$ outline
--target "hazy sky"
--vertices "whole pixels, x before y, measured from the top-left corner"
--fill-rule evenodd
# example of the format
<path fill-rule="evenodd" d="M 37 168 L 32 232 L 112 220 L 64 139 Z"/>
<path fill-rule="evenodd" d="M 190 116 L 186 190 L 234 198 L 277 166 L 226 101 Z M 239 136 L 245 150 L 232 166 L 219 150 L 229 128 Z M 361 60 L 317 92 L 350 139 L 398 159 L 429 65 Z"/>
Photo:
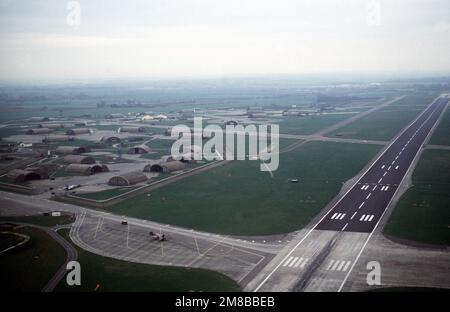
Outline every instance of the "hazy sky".
<path fill-rule="evenodd" d="M 246 74 L 285 73 L 387 72 L 394 73 L 416 72 L 421 73 L 437 72 L 450 73 L 450 0 L 277 0 L 273 1 L 259 0 L 79 0 L 81 11 L 79 26 L 68 24 L 68 0 L 0 0 L 0 81 L 64 79 L 131 78 L 148 78 L 164 76 L 225 75 Z"/>

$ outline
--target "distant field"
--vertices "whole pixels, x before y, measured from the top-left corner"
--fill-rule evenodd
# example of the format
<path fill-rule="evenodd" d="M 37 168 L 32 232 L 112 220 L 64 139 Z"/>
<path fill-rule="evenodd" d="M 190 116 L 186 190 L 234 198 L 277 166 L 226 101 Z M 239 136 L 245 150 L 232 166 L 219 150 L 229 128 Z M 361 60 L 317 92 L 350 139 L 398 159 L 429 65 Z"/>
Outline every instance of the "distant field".
<path fill-rule="evenodd" d="M 281 154 L 279 169 L 273 173 L 273 179 L 268 172 L 260 172 L 258 161 L 237 161 L 191 177 L 152 192 L 150 197 L 146 194 L 140 195 L 109 208 L 115 213 L 217 233 L 241 235 L 258 235 L 284 233 L 303 228 L 339 191 L 343 182 L 356 174 L 379 150 L 378 146 L 371 145 L 345 144 L 326 142 L 311 142 L 293 151 Z M 300 179 L 300 183 L 290 183 L 291 177 Z"/>
<path fill-rule="evenodd" d="M 97 284 L 101 285 L 98 291 L 114 292 L 121 291 L 158 291 L 156 292 L 169 291 L 183 292 L 192 291 L 239 291 L 240 287 L 236 282 L 222 274 L 212 271 L 201 269 L 174 267 L 170 267 L 133 263 L 100 256 L 84 250 L 73 244 L 78 252 L 78 259 L 82 268 L 82 282 L 81 286 L 68 286 L 64 278 L 54 291 L 63 292 L 80 292 L 94 291 Z M 69 242 L 68 230 L 61 230 L 60 232 Z"/>
<path fill-rule="evenodd" d="M 2 291 L 25 292 L 39 292 L 56 272 L 63 263 L 66 255 L 64 249 L 48 235 L 44 232 L 40 230 L 26 227 L 18 230 L 16 232 L 30 236 L 30 240 L 24 245 L 16 249 L 6 253 L 0 257 L 0 273 L 1 279 L 0 288 Z"/>
<path fill-rule="evenodd" d="M 450 145 L 450 109 L 447 108 L 439 124 L 435 130 L 429 142 L 429 144 L 442 145 Z"/>
<path fill-rule="evenodd" d="M 307 135 L 312 134 L 322 129 L 332 125 L 343 120 L 354 116 L 354 114 L 325 114 L 321 115 L 310 116 L 300 117 L 283 117 L 279 123 L 280 129 L 280 133 L 285 134 L 290 134 Z"/>
<path fill-rule="evenodd" d="M 136 188 L 137 187 L 121 187 L 123 188 L 118 188 L 110 189 L 102 191 L 89 193 L 84 193 L 76 194 L 76 196 L 95 200 L 105 200 L 109 198 L 123 194 L 132 190 Z"/>
<path fill-rule="evenodd" d="M 385 234 L 423 243 L 442 245 L 450 246 L 449 224 L 450 216 L 450 171 L 450 151 L 436 150 L 425 150 L 413 175 L 413 182 L 414 186 L 403 195 L 397 205 L 384 229 Z"/>
<path fill-rule="evenodd" d="M 434 93 L 428 94 L 421 93 L 408 96 L 378 111 L 372 113 L 355 121 L 348 125 L 338 129 L 329 134 L 330 137 L 336 137 L 375 140 L 390 140 L 403 128 L 410 122 L 416 118 L 420 113 L 436 96 Z"/>

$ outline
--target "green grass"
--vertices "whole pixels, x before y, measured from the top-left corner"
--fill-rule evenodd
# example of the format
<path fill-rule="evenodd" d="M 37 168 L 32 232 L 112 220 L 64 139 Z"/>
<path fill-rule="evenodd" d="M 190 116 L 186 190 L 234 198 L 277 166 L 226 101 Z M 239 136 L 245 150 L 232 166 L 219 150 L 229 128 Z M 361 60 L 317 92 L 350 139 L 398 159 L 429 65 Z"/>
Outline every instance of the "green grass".
<path fill-rule="evenodd" d="M 352 114 L 327 114 L 323 115 L 319 115 L 300 117 L 283 117 L 279 123 L 280 129 L 280 134 L 290 134 L 307 135 L 312 134 L 318 131 L 350 117 L 355 116 Z"/>
<path fill-rule="evenodd" d="M 450 151 L 436 150 L 426 150 L 423 154 L 413 175 L 413 182 L 414 186 L 405 193 L 401 198 L 384 229 L 385 234 L 390 235 L 409 240 L 423 243 L 450 246 L 450 236 L 448 227 L 450 218 L 450 183 Z"/>
<path fill-rule="evenodd" d="M 92 199 L 97 200 L 105 200 L 110 198 L 116 196 L 123 194 L 132 190 L 136 188 L 137 187 L 123 187 L 121 188 L 115 188 L 96 192 L 88 193 L 84 193 L 76 194 L 76 196 L 84 198 Z"/>
<path fill-rule="evenodd" d="M 63 214 L 60 216 L 46 216 L 42 215 L 22 216 L 12 216 L 0 217 L 0 221 L 7 222 L 18 222 L 27 223 L 49 227 L 57 225 L 61 225 L 73 223 L 75 219 L 74 215 L 70 214 Z"/>
<path fill-rule="evenodd" d="M 256 161 L 239 161 L 204 172 L 152 192 L 150 198 L 145 193 L 108 208 L 115 213 L 217 233 L 241 235 L 259 235 L 285 233 L 302 228 L 339 192 L 343 182 L 356 174 L 379 150 L 379 146 L 325 142 L 311 142 L 293 151 L 281 154 L 279 167 L 272 178 L 269 173 L 260 171 L 260 164 Z M 301 183 L 290 183 L 289 178 L 299 178 Z"/>
<path fill-rule="evenodd" d="M 431 103 L 435 96 L 435 94 L 430 94 L 420 93 L 418 94 L 410 95 L 378 111 L 374 112 L 355 121 L 348 125 L 338 129 L 329 134 L 329 136 L 336 136 L 346 138 L 377 140 L 390 140 L 403 128 L 410 122 L 416 118 L 425 107 L 427 105 Z"/>
<path fill-rule="evenodd" d="M 30 240 L 25 245 L 6 253 L 0 257 L 0 273 L 1 279 L 0 288 L 2 291 L 23 292 L 29 291 L 34 292 L 40 291 L 64 262 L 66 254 L 63 248 L 49 236 L 44 232 L 38 229 L 25 227 L 15 231 L 30 236 Z"/>
<path fill-rule="evenodd" d="M 22 241 L 24 240 L 24 238 L 13 234 L 11 233 L 1 233 L 0 231 L 0 251 L 2 251 L 6 249 L 16 245 Z"/>
<path fill-rule="evenodd" d="M 100 256 L 81 249 L 74 245 L 78 252 L 78 260 L 82 268 L 81 279 L 81 286 L 68 286 L 64 280 L 57 286 L 56 291 L 72 292 L 81 291 L 85 292 L 94 290 L 97 284 L 101 284 L 98 291 L 174 291 L 179 292 L 192 291 L 240 291 L 239 285 L 231 279 L 219 273 L 202 269 L 193 269 L 177 267 L 166 267 L 162 266 L 133 263 Z M 68 230 L 61 230 L 60 232 L 69 242 Z"/>
<path fill-rule="evenodd" d="M 435 130 L 429 142 L 429 144 L 442 145 L 450 145 L 450 110 L 448 109 L 447 108 L 439 124 Z"/>

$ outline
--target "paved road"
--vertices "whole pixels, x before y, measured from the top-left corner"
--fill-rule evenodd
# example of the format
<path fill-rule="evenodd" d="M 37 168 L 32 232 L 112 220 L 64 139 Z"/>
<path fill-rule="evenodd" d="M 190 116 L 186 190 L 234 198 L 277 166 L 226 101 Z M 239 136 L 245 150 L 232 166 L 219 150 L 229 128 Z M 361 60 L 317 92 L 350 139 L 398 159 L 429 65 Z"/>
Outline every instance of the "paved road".
<path fill-rule="evenodd" d="M 387 209 L 392 198 L 412 164 L 422 145 L 427 138 L 448 103 L 449 99 L 445 94 L 434 101 L 407 127 L 400 133 L 353 185 L 324 215 L 320 220 L 307 231 L 303 231 L 284 248 L 245 288 L 250 291 L 342 291 L 352 271 L 361 256 L 379 221 Z"/>
<path fill-rule="evenodd" d="M 66 259 L 64 263 L 60 267 L 50 280 L 46 284 L 41 291 L 44 292 L 50 292 L 54 290 L 54 289 L 64 277 L 67 271 L 66 268 L 67 263 L 71 261 L 77 260 L 78 256 L 77 250 L 68 242 L 53 229 L 46 227 L 27 223 L 17 222 L 13 222 L 13 223 L 28 227 L 36 228 L 47 233 L 47 234 L 64 248 L 66 252 Z"/>

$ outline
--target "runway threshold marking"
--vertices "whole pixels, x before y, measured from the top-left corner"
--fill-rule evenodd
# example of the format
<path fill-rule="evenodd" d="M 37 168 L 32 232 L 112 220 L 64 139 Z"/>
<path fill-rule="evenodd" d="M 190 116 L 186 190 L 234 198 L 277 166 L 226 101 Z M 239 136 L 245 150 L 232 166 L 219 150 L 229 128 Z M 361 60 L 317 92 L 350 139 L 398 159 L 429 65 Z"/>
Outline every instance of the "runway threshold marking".
<path fill-rule="evenodd" d="M 288 253 L 283 259 L 283 260 L 276 265 L 258 285 L 253 292 L 258 292 L 259 290 L 266 282 L 275 272 L 282 264 L 284 260 L 290 256 L 306 239 L 315 229 L 341 201 L 353 188 L 349 188 L 345 194 L 340 197 L 340 198 L 316 223 L 297 243 Z M 408 129 L 414 125 L 419 119 L 423 115 L 430 110 L 432 106 L 436 101 L 435 100 L 424 110 L 410 123 L 408 127 L 404 128 L 396 137 L 377 158 L 372 163 L 366 171 L 360 175 L 360 179 L 352 185 L 354 186 L 359 183 L 362 178 L 377 162 L 391 147 L 404 133 Z M 372 236 L 380 221 L 384 215 L 387 209 L 385 208 L 374 227 L 370 233 L 364 244 L 358 253 L 348 272 L 344 278 L 339 288 L 338 287 L 338 292 L 341 291 L 349 276 L 356 263 L 360 257 L 368 242 Z M 430 115 L 422 124 L 422 125 L 426 123 L 436 109 L 434 109 Z M 415 158 L 418 156 L 416 151 Z M 392 197 L 390 202 L 389 202 L 387 208 L 392 200 Z M 377 182 L 380 183 L 382 178 Z M 403 181 L 405 175 L 402 180 Z"/>
<path fill-rule="evenodd" d="M 351 261 L 343 260 L 334 260 L 332 259 L 326 268 L 326 270 L 337 271 L 339 271 L 346 272 L 352 262 Z"/>
<path fill-rule="evenodd" d="M 301 257 L 295 262 L 294 267 L 294 268 L 298 267 L 300 264 L 304 259 L 305 258 Z"/>
<path fill-rule="evenodd" d="M 283 265 L 284 267 L 285 265 L 285 267 L 289 265 L 289 263 L 295 258 L 292 256 L 288 258 Z"/>

